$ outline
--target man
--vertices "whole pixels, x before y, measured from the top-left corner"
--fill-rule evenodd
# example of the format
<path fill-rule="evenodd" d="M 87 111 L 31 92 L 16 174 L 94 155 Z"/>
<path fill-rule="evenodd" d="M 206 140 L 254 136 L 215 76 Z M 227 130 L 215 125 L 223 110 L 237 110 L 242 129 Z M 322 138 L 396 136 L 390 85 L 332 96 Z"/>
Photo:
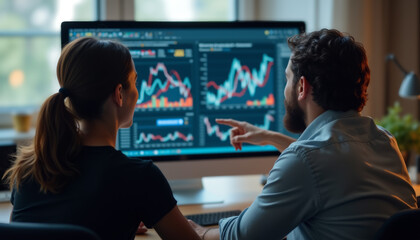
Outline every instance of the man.
<path fill-rule="evenodd" d="M 372 239 L 379 228 L 388 217 L 401 210 L 417 207 L 415 193 L 410 183 L 407 171 L 395 140 L 387 131 L 377 127 L 372 119 L 359 115 L 367 99 L 367 88 L 370 78 L 370 73 L 364 48 L 350 36 L 346 36 L 335 30 L 324 29 L 312 33 L 298 35 L 287 40 L 292 52 L 286 71 L 287 84 L 284 91 L 286 112 L 284 119 L 285 126 L 289 131 L 302 134 L 297 140 L 278 133 L 261 129 L 250 124 L 229 119 L 219 119 L 217 123 L 231 125 L 231 145 L 240 150 L 244 142 L 261 145 L 271 144 L 278 148 L 281 154 L 271 170 L 262 192 L 253 203 L 238 216 L 224 219 L 219 222 L 219 229 L 206 229 L 194 223 L 190 222 L 202 239 L 281 239 L 287 236 L 287 240 L 300 239 Z"/>

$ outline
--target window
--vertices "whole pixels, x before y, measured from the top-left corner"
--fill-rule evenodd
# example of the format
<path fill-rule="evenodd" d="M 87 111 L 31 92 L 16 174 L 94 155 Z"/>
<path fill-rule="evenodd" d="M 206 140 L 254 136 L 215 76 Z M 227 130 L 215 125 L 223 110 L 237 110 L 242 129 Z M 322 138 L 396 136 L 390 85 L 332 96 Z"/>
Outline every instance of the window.
<path fill-rule="evenodd" d="M 0 128 L 11 127 L 11 113 L 18 111 L 33 111 L 39 108 L 46 98 L 58 90 L 59 86 L 56 77 L 56 66 L 61 49 L 60 36 L 60 25 L 62 21 L 87 21 L 101 19 L 114 19 L 146 21 L 228 21 L 236 19 L 235 11 L 237 0 L 92 0 L 0 0 Z"/>
<path fill-rule="evenodd" d="M 235 14 L 235 0 L 155 0 L 135 0 L 135 20 L 158 21 L 231 21 L 236 19 Z"/>
<path fill-rule="evenodd" d="M 0 108 L 14 108 L 24 106 L 38 106 L 50 95 L 58 89 L 55 70 L 61 47 L 59 31 L 61 22 L 73 20 L 97 20 L 97 0 L 12 0 L 0 0 Z M 219 20 L 234 20 L 234 1 L 218 0 L 134 0 L 136 20 L 158 21 L 179 20 L 183 21 L 204 20 L 210 21 Z"/>
<path fill-rule="evenodd" d="M 18 108 L 24 106 L 39 106 L 49 95 L 58 90 L 58 85 L 55 70 L 61 47 L 60 42 L 60 25 L 62 21 L 69 20 L 96 20 L 96 0 L 33 0 L 29 1 L 25 0 L 0 0 L 0 108 Z"/>

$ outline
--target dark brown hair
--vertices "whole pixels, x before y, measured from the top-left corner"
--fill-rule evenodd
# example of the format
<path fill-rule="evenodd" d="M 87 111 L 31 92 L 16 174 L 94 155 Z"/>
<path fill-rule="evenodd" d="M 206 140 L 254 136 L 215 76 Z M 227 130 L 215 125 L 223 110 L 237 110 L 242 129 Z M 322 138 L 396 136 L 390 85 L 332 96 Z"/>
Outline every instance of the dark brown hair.
<path fill-rule="evenodd" d="M 81 141 L 78 120 L 90 120 L 99 118 L 102 113 L 104 103 L 118 84 L 122 84 L 123 88 L 128 87 L 128 77 L 132 67 L 132 60 L 129 50 L 121 44 L 110 41 L 98 40 L 90 37 L 76 39 L 64 47 L 57 65 L 57 77 L 61 87 L 60 92 L 53 94 L 43 104 L 40 110 L 37 123 L 36 132 L 33 143 L 29 146 L 19 148 L 15 161 L 11 168 L 6 171 L 4 177 L 11 187 L 18 187 L 25 179 L 32 178 L 39 183 L 42 191 L 58 192 L 64 186 L 79 172 L 74 160 L 81 150 Z"/>
<path fill-rule="evenodd" d="M 352 36 L 346 35 L 336 30 L 323 29 L 307 34 L 303 33 L 288 39 L 288 43 L 293 53 L 291 60 L 292 64 L 291 69 L 295 76 L 295 82 L 303 75 L 313 88 L 313 98 L 316 103 L 326 110 L 346 111 L 351 110 L 361 111 L 365 105 L 367 100 L 367 89 L 370 79 L 370 72 L 365 51 L 362 45 L 356 42 Z"/>

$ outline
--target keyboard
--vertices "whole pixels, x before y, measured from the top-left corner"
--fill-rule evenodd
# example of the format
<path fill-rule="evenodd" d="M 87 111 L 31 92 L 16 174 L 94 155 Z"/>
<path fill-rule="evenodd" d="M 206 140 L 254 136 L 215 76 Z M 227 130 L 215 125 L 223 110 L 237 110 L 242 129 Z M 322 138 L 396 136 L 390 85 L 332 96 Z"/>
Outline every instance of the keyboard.
<path fill-rule="evenodd" d="M 231 211 L 226 211 L 214 212 L 204 213 L 189 215 L 185 215 L 186 218 L 191 220 L 203 226 L 218 225 L 219 220 L 225 218 L 227 218 L 233 216 L 237 216 L 242 212 L 239 210 L 233 210 Z"/>

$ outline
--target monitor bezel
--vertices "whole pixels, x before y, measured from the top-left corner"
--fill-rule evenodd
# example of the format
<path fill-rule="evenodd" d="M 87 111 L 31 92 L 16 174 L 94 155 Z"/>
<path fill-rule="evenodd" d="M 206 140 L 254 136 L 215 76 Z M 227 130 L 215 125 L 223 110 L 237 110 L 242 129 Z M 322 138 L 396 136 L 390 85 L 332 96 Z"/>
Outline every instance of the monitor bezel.
<path fill-rule="evenodd" d="M 149 29 L 153 28 L 158 29 L 166 29 L 170 28 L 179 29 L 210 29 L 249 28 L 296 28 L 301 33 L 305 32 L 305 23 L 302 21 L 229 21 L 231 22 L 224 21 L 202 22 L 203 21 L 193 22 L 178 22 L 174 21 L 168 22 L 138 21 L 66 21 L 61 23 L 61 43 L 62 49 L 69 41 L 69 29 L 87 29 L 92 28 L 96 29 L 101 28 L 107 29 L 111 28 L 120 29 Z M 204 160 L 215 159 L 242 159 L 245 157 L 257 157 L 278 156 L 280 151 L 274 150 L 270 151 L 252 152 L 242 152 L 224 153 L 220 154 L 214 153 L 183 155 L 144 156 L 135 157 L 142 159 L 150 159 L 157 162 L 174 161 Z"/>
<path fill-rule="evenodd" d="M 204 22 L 194 22 L 174 21 L 168 22 L 138 21 L 65 21 L 61 23 L 61 46 L 64 47 L 69 41 L 69 35 L 64 33 L 68 33 L 69 29 L 78 28 L 118 28 L 122 29 L 139 28 L 148 28 L 146 29 L 155 28 L 159 29 L 172 28 L 187 28 L 191 29 L 196 28 L 211 28 L 215 29 L 238 28 L 279 28 L 284 27 L 297 28 L 302 34 L 305 30 L 305 23 L 302 21 L 236 21 L 226 22 L 222 21 Z"/>

